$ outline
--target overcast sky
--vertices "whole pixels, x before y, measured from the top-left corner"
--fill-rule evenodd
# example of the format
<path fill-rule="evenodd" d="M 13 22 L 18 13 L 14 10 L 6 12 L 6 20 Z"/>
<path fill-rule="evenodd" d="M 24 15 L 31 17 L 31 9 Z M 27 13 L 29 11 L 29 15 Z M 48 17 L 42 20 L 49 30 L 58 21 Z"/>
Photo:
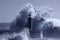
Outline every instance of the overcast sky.
<path fill-rule="evenodd" d="M 48 6 L 54 9 L 54 13 L 53 17 L 60 18 L 60 0 L 0 0 L 0 22 L 11 22 L 16 16 L 18 12 L 19 14 L 19 11 L 23 6 L 29 2 L 30 3 L 34 6 L 36 7 L 40 7 L 42 5 Z"/>

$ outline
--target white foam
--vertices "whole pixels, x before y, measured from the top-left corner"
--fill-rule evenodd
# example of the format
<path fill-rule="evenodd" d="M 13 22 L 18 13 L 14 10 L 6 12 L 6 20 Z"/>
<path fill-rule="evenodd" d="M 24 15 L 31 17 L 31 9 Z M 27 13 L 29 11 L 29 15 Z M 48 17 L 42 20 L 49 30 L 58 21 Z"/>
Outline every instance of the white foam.
<path fill-rule="evenodd" d="M 46 22 L 52 22 L 55 27 L 58 26 L 56 27 L 60 27 L 60 19 L 53 18 L 50 18 L 46 19 Z"/>

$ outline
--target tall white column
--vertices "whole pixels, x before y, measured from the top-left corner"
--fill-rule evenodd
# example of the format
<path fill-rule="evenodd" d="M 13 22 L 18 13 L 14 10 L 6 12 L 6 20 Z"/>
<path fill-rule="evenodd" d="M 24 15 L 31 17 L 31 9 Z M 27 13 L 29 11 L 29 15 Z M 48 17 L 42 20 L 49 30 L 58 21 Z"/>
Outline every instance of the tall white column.
<path fill-rule="evenodd" d="M 43 31 L 41 31 L 40 36 L 42 40 L 43 38 Z"/>

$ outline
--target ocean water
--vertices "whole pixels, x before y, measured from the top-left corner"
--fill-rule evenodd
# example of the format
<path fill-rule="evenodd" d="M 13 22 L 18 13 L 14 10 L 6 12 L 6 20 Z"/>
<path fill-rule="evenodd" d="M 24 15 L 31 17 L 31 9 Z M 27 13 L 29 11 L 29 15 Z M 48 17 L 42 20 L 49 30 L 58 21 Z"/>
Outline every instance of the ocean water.
<path fill-rule="evenodd" d="M 60 30 L 54 29 L 51 31 L 47 30 L 49 31 L 44 31 L 43 36 L 44 34 L 43 39 L 42 39 L 39 37 L 37 36 L 40 34 L 36 33 L 37 38 L 36 36 L 36 38 L 29 38 L 29 40 L 56 40 L 60 40 Z M 13 33 L 11 34 L 12 33 L 9 34 L 7 33 L 11 31 L 7 30 L 8 29 L 10 24 L 8 23 L 0 23 L 0 40 L 8 40 L 8 37 L 12 37 L 12 39 L 14 34 Z M 9 25 L 8 26 L 8 24 L 9 24 Z"/>

